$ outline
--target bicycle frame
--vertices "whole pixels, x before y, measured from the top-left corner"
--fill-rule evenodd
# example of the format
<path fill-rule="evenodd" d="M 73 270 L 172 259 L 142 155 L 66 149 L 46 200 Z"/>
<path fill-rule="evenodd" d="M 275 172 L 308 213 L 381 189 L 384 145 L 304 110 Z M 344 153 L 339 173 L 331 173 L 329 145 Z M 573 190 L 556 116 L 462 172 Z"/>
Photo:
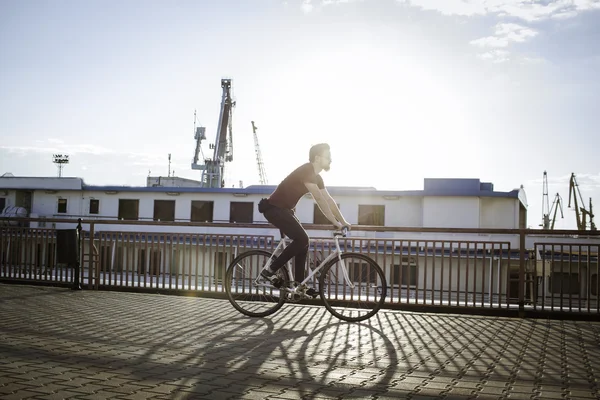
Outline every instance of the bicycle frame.
<path fill-rule="evenodd" d="M 308 276 L 299 284 L 301 285 L 305 284 L 316 275 L 318 271 L 322 269 L 328 262 L 338 256 L 339 261 L 341 262 L 343 275 L 347 283 L 352 288 L 356 287 L 350 279 L 344 262 L 341 257 L 342 253 L 339 243 L 339 235 L 334 233 L 335 250 L 330 254 L 313 270 L 309 264 L 308 259 L 305 266 L 308 267 L 309 272 Z M 273 257 L 281 253 L 286 246 L 286 242 L 290 240 L 289 238 L 282 238 L 279 243 L 266 263 L 263 269 L 267 268 L 271 264 Z M 292 281 L 295 278 L 293 272 L 291 258 L 286 264 L 288 275 Z M 309 240 L 313 242 L 313 239 Z"/>

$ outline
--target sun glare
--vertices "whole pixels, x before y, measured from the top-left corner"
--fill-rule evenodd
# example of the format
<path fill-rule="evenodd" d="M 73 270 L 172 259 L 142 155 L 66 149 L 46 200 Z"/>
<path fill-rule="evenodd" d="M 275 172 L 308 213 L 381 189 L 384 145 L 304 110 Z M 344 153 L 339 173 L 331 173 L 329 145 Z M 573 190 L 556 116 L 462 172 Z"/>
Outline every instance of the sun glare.
<path fill-rule="evenodd" d="M 476 143 L 467 139 L 470 130 L 468 112 L 462 101 L 460 94 L 451 83 L 439 80 L 424 63 L 428 62 L 410 54 L 399 55 L 397 49 L 373 48 L 364 43 L 316 53 L 313 58 L 289 65 L 287 74 L 294 77 L 289 89 L 293 95 L 288 97 L 285 106 L 297 114 L 309 128 L 302 131 L 301 136 L 307 144 L 327 140 L 333 147 L 334 163 L 327 176 L 334 184 L 400 188 L 410 184 L 413 188 L 417 180 L 406 178 L 406 174 L 443 174 L 449 170 L 438 162 L 451 157 L 457 166 L 466 162 L 459 153 L 474 151 Z M 379 166 L 383 163 L 397 170 L 382 171 Z M 418 185 L 422 185 L 422 178 L 418 177 Z"/>

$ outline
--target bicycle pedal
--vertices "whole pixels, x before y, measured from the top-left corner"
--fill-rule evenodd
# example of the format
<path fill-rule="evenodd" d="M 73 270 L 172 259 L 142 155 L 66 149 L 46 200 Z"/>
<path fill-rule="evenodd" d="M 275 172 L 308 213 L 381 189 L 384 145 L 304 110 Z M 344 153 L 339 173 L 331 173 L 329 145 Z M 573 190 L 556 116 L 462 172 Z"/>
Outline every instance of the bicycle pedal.
<path fill-rule="evenodd" d="M 273 286 L 280 289 L 284 284 L 284 282 L 282 278 L 276 277 L 271 282 Z"/>

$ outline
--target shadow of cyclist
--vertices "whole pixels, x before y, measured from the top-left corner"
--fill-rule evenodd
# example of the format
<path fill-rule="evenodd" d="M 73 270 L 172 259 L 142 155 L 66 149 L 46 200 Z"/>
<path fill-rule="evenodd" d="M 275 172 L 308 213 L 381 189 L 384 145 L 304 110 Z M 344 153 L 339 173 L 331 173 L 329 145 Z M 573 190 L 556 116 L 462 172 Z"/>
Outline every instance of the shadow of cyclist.
<path fill-rule="evenodd" d="M 177 338 L 172 336 L 155 345 L 151 350 L 136 360 L 137 364 L 151 364 L 167 347 L 169 352 L 179 351 L 180 356 L 177 362 L 178 366 L 184 365 L 185 369 L 179 369 L 176 374 L 170 374 L 166 371 L 161 375 L 169 380 L 169 385 L 177 385 L 179 389 L 167 396 L 174 399 L 201 398 L 239 398 L 249 390 L 258 390 L 264 387 L 280 386 L 281 376 L 288 373 L 292 360 L 285 360 L 285 351 L 276 351 L 288 342 L 308 335 L 304 330 L 274 329 L 274 323 L 268 319 L 249 319 L 247 317 L 229 318 L 225 324 L 222 320 L 202 325 L 202 339 L 209 338 L 208 340 L 192 346 L 185 342 L 177 344 Z M 269 394 L 274 394 L 272 388 Z"/>
<path fill-rule="evenodd" d="M 381 330 L 373 326 L 378 323 L 374 319 L 359 323 L 338 322 L 330 323 L 310 334 L 297 352 L 301 375 L 309 378 L 299 384 L 295 393 L 304 399 L 311 399 L 315 397 L 350 398 L 368 398 L 377 393 L 385 393 L 395 374 L 398 366 L 398 360 L 396 348 Z"/>

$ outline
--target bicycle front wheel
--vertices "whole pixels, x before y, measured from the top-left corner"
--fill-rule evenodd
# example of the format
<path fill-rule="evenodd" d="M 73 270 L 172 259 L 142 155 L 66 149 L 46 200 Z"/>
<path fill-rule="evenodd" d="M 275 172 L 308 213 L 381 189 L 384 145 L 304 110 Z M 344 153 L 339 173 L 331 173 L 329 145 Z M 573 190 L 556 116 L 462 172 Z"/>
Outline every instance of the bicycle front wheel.
<path fill-rule="evenodd" d="M 259 277 L 260 272 L 266 264 L 267 260 L 271 257 L 271 252 L 255 249 L 243 253 L 236 257 L 227 268 L 225 278 L 224 286 L 229 300 L 233 307 L 245 315 L 253 317 L 262 317 L 270 315 L 277 311 L 283 306 L 286 296 L 286 291 L 274 287 L 267 281 Z M 288 274 L 285 268 L 280 268 L 276 274 L 285 282 L 289 282 Z"/>
<path fill-rule="evenodd" d="M 328 311 L 339 319 L 350 322 L 356 322 L 365 320 L 377 313 L 384 303 L 387 291 L 387 283 L 383 270 L 374 260 L 364 254 L 348 252 L 332 260 L 323 267 L 319 282 L 320 295 Z"/>

